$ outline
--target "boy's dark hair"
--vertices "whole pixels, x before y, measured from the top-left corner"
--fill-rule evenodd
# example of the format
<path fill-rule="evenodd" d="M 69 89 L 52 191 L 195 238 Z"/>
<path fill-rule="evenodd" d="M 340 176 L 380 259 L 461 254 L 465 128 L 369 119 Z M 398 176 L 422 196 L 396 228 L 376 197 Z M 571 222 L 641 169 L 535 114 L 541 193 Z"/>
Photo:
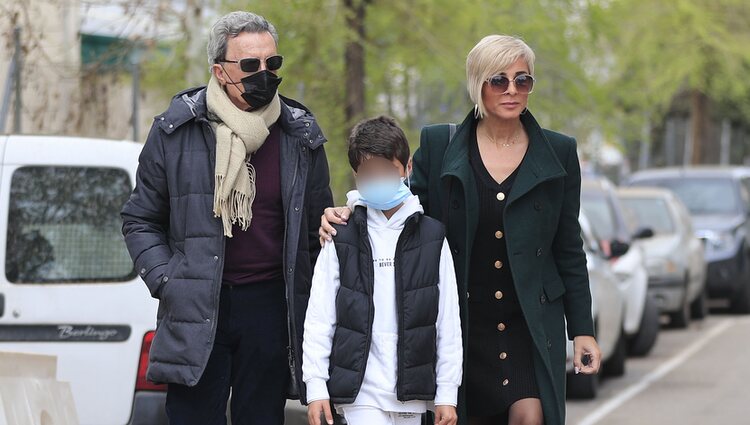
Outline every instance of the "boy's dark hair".
<path fill-rule="evenodd" d="M 372 156 L 381 157 L 390 160 L 397 159 L 406 169 L 409 159 L 410 151 L 407 139 L 403 131 L 392 117 L 380 116 L 375 118 L 363 120 L 352 129 L 348 142 L 348 158 L 352 169 L 356 171 L 363 160 Z"/>

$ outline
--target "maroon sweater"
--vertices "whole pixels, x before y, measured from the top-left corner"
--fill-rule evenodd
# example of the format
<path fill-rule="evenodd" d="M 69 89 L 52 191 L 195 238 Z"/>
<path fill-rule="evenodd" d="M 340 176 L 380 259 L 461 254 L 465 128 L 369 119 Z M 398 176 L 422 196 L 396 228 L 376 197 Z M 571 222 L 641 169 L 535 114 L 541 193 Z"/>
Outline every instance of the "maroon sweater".
<path fill-rule="evenodd" d="M 238 225 L 233 225 L 232 238 L 225 238 L 226 247 L 223 280 L 224 284 L 237 285 L 283 279 L 283 253 L 284 221 L 280 177 L 280 130 L 277 123 L 270 128 L 270 134 L 261 147 L 251 157 L 250 162 L 256 170 L 256 194 L 252 207 L 252 219 L 247 231 L 242 231 Z"/>

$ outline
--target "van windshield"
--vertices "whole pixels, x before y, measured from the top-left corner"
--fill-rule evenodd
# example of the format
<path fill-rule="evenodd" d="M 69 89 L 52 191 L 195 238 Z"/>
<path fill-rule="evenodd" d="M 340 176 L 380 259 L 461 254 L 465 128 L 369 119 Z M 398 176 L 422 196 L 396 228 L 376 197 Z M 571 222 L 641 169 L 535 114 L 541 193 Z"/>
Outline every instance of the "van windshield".
<path fill-rule="evenodd" d="M 110 168 L 35 166 L 19 168 L 12 174 L 6 248 L 5 272 L 8 280 L 15 283 L 72 283 L 129 281 L 135 277 L 134 268 L 126 248 L 121 232 L 120 210 L 129 197 L 131 186 L 126 170 Z"/>

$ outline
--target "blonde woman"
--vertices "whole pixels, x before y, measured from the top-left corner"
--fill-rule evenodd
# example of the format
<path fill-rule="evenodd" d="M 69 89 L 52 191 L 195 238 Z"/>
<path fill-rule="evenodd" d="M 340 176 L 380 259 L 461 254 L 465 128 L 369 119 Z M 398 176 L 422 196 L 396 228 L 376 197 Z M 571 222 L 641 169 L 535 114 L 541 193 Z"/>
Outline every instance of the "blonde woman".
<path fill-rule="evenodd" d="M 575 139 L 540 127 L 527 107 L 534 85 L 534 52 L 521 38 L 495 34 L 482 39 L 468 54 L 466 66 L 468 92 L 475 106 L 460 125 L 429 125 L 422 130 L 420 145 L 413 158 L 412 192 L 419 196 L 426 214 L 444 222 L 456 269 L 465 349 L 464 378 L 459 397 L 459 424 L 480 425 L 518 424 L 561 425 L 565 423 L 566 329 L 575 346 L 575 371 L 586 374 L 598 373 L 601 356 L 594 334 L 587 269 L 578 220 L 581 178 Z M 321 238 L 328 238 L 333 230 L 330 223 L 344 223 L 351 212 L 346 208 L 328 208 L 322 219 Z"/>

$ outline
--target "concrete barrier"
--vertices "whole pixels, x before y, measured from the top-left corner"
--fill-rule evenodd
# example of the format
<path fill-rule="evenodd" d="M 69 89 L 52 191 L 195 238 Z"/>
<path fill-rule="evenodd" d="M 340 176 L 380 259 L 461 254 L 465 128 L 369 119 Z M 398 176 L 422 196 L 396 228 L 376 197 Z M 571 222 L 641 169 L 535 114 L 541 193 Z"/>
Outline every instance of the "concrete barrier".
<path fill-rule="evenodd" d="M 0 425 L 78 425 L 79 423 L 70 386 L 67 382 L 60 382 L 56 380 L 57 365 L 57 358 L 52 356 L 33 354 L 11 353 L 0 352 Z"/>

